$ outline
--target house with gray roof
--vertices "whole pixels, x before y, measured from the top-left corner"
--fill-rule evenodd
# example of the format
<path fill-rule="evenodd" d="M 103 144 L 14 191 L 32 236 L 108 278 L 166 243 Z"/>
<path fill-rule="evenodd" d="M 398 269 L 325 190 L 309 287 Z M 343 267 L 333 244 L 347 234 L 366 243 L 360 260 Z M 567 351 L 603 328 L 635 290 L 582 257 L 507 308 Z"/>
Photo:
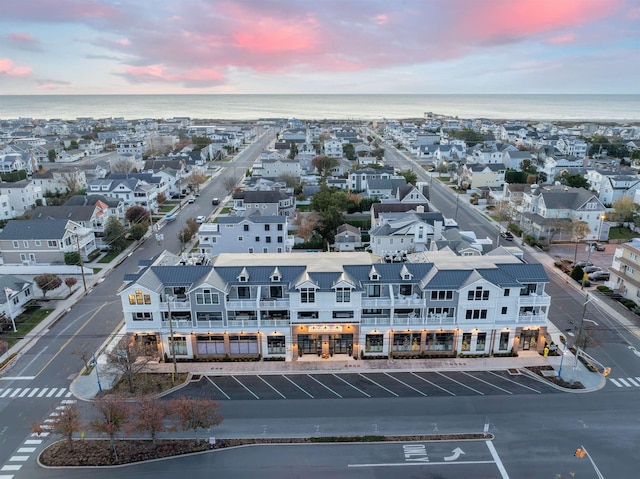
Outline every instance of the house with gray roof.
<path fill-rule="evenodd" d="M 336 234 L 334 237 L 334 244 L 331 246 L 334 251 L 343 252 L 350 251 L 354 251 L 358 248 L 362 247 L 362 236 L 359 228 L 349 224 L 344 224 L 339 226 L 338 226 Z"/>
<path fill-rule="evenodd" d="M 544 289 L 549 280 L 541 264 L 525 264 L 511 254 L 484 256 L 458 256 L 450 251 L 427 251 L 410 255 L 411 261 L 386 264 L 378 255 L 359 253 L 219 254 L 206 266 L 179 265 L 177 256 L 170 256 L 167 262 L 160 257 L 147 261 L 137 274 L 127 276 L 120 295 L 127 333 L 139 340 L 155 346 L 160 357 L 203 361 L 227 358 L 280 359 L 294 362 L 305 356 L 319 357 L 431 357 L 503 354 L 523 350 L 541 351 L 548 339 L 546 322 L 551 299 Z"/>
<path fill-rule="evenodd" d="M 13 275 L 4 274 L 0 276 L 0 332 L 5 331 L 15 331 L 15 318 L 23 312 L 26 304 L 30 301 L 34 299 L 34 285 L 32 281 L 25 280 Z"/>
<path fill-rule="evenodd" d="M 250 216 L 254 215 L 263 216 L 291 216 L 295 211 L 295 197 L 281 190 L 274 190 L 272 191 L 242 191 L 234 192 L 232 196 L 233 200 L 233 209 L 237 215 L 244 216 Z"/>
<path fill-rule="evenodd" d="M 438 212 L 426 212 L 418 205 L 415 212 L 397 213 L 379 213 L 378 226 L 370 228 L 370 248 L 373 253 L 381 256 L 390 255 L 395 255 L 399 253 L 409 253 L 430 250 L 430 242 L 440 240 L 444 229 L 444 216 Z"/>

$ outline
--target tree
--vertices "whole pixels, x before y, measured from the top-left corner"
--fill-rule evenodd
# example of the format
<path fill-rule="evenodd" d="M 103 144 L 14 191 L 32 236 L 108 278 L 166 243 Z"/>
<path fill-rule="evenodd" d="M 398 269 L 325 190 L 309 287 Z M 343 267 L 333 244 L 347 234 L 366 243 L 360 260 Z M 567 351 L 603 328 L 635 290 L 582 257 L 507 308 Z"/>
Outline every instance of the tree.
<path fill-rule="evenodd" d="M 302 215 L 300 220 L 299 225 L 295 233 L 302 238 L 307 243 L 312 237 L 318 226 L 321 221 L 321 217 L 317 212 L 313 212 Z"/>
<path fill-rule="evenodd" d="M 74 194 L 80 191 L 82 186 L 76 173 L 77 172 L 65 172 L 61 174 L 61 180 L 67 189 L 67 193 L 71 193 Z"/>
<path fill-rule="evenodd" d="M 193 398 L 181 397 L 170 401 L 170 408 L 175 414 L 180 425 L 183 430 L 193 430 L 196 437 L 196 443 L 200 441 L 197 436 L 198 429 L 207 429 L 211 427 L 219 425 L 224 418 L 217 413 L 218 403 L 212 400 L 204 398 Z"/>
<path fill-rule="evenodd" d="M 45 273 L 45 274 L 34 277 L 34 280 L 39 289 L 41 289 L 43 293 L 43 298 L 47 298 L 46 297 L 47 292 L 54 290 L 61 286 L 62 282 L 61 278 L 54 274 L 49 273 Z"/>
<path fill-rule="evenodd" d="M 66 252 L 64 255 L 64 260 L 66 265 L 80 265 L 81 261 L 81 256 L 79 252 L 75 251 L 69 251 L 71 252 Z"/>
<path fill-rule="evenodd" d="M 290 145 L 288 157 L 290 159 L 295 159 L 295 158 L 298 153 L 298 147 L 296 143 L 292 141 L 291 143 L 290 141 Z"/>
<path fill-rule="evenodd" d="M 193 151 L 199 151 L 206 147 L 214 141 L 210 138 L 205 136 L 192 136 Z"/>
<path fill-rule="evenodd" d="M 463 128 L 463 129 L 451 131 L 449 134 L 452 138 L 460 139 L 464 140 L 468 147 L 472 147 L 479 143 L 484 143 L 484 135 L 481 133 L 467 128 Z"/>
<path fill-rule="evenodd" d="M 167 198 L 166 194 L 163 192 L 159 193 L 158 194 L 156 200 L 159 205 L 163 205 L 166 202 Z"/>
<path fill-rule="evenodd" d="M 137 224 L 147 222 L 149 222 L 150 218 L 150 213 L 147 209 L 142 206 L 138 205 L 133 205 L 126 210 L 125 215 L 125 219 L 131 224 Z"/>
<path fill-rule="evenodd" d="M 638 205 L 635 204 L 632 197 L 628 196 L 624 196 L 612 203 L 613 213 L 609 213 L 609 219 L 617 222 L 619 227 L 622 227 L 624 223 L 634 222 L 635 219 L 638 212 Z"/>
<path fill-rule="evenodd" d="M 130 227 L 128 231 L 129 235 L 133 240 L 138 241 L 142 239 L 145 235 L 149 228 L 149 223 L 145 222 L 139 223 L 134 224 Z"/>
<path fill-rule="evenodd" d="M 55 149 L 51 149 L 49 150 L 48 151 L 48 160 L 51 162 L 55 162 L 57 155 Z"/>
<path fill-rule="evenodd" d="M 207 177 L 203 174 L 197 171 L 193 171 L 190 175 L 186 177 L 186 181 L 190 188 L 194 191 L 199 191 L 200 185 L 206 181 Z"/>
<path fill-rule="evenodd" d="M 69 449 L 73 450 L 73 434 L 83 430 L 84 426 L 80 418 L 80 411 L 77 405 L 75 403 L 66 405 L 63 409 L 59 410 L 58 415 L 53 418 L 53 422 L 51 424 L 51 432 L 62 436 L 67 442 Z"/>
<path fill-rule="evenodd" d="M 199 231 L 200 225 L 194 218 L 188 218 L 185 223 L 190 232 L 192 237 Z"/>
<path fill-rule="evenodd" d="M 109 247 L 111 251 L 118 253 L 126 249 L 127 243 L 125 236 L 125 229 L 116 217 L 112 216 L 107 221 L 104 232 L 104 241 Z"/>
<path fill-rule="evenodd" d="M 406 182 L 415 185 L 418 179 L 417 174 L 412 170 L 408 169 L 403 171 L 398 172 L 398 176 L 399 175 L 405 178 Z"/>
<path fill-rule="evenodd" d="M 577 259 L 577 254 L 578 242 L 586 237 L 591 231 L 589 226 L 587 222 L 578 219 L 574 219 L 571 223 L 571 232 L 573 237 L 575 241 L 574 263 Z"/>
<path fill-rule="evenodd" d="M 110 163 L 110 168 L 112 173 L 130 173 L 135 171 L 136 165 L 133 159 L 122 157 L 120 157 Z"/>
<path fill-rule="evenodd" d="M 130 393 L 135 393 L 133 380 L 135 375 L 145 368 L 149 362 L 153 357 L 154 349 L 145 346 L 141 343 L 132 339 L 130 336 L 125 336 L 117 342 L 115 347 L 106 355 L 109 368 L 120 373 L 127 380 Z"/>
<path fill-rule="evenodd" d="M 371 156 L 372 156 L 376 157 L 380 162 L 384 157 L 385 151 L 383 148 L 377 147 L 371 150 Z"/>
<path fill-rule="evenodd" d="M 279 175 L 276 179 L 276 181 L 281 182 L 285 184 L 287 188 L 294 188 L 301 183 L 299 177 L 295 176 L 287 173 Z"/>
<path fill-rule="evenodd" d="M 317 156 L 312 159 L 312 165 L 318 172 L 322 177 L 326 177 L 332 169 L 339 165 L 338 159 L 325 156 Z"/>
<path fill-rule="evenodd" d="M 223 183 L 222 181 L 223 186 L 228 193 L 232 193 L 235 189 L 238 182 L 233 176 L 229 176 L 225 178 L 224 177 Z"/>
<path fill-rule="evenodd" d="M 564 171 L 556 176 L 556 180 L 569 187 L 583 188 L 588 190 L 590 186 L 588 181 L 585 177 L 577 173 L 571 174 L 566 171 Z"/>
<path fill-rule="evenodd" d="M 441 174 L 447 172 L 447 166 L 446 162 L 442 161 L 437 167 L 436 170 L 438 173 L 438 177 L 441 177 Z"/>
<path fill-rule="evenodd" d="M 98 417 L 91 421 L 90 426 L 93 431 L 108 435 L 116 462 L 118 459 L 115 443 L 115 436 L 122 431 L 124 427 L 131 420 L 130 407 L 125 400 L 111 396 L 107 396 L 92 403 L 98 412 Z"/>
<path fill-rule="evenodd" d="M 154 449 L 156 446 L 156 440 L 159 433 L 174 429 L 168 425 L 167 420 L 171 413 L 168 402 L 149 397 L 136 400 L 132 416 L 132 420 L 128 426 L 128 432 L 136 432 L 149 433 Z"/>
<path fill-rule="evenodd" d="M 353 161 L 356 159 L 355 150 L 355 146 L 351 143 L 346 143 L 342 145 L 343 153 L 343 154 L 348 160 Z"/>
<path fill-rule="evenodd" d="M 72 289 L 77 283 L 79 281 L 74 277 L 66 277 L 64 281 L 65 284 L 69 289 L 70 294 Z"/>
<path fill-rule="evenodd" d="M 187 227 L 185 227 L 178 232 L 178 237 L 181 243 L 182 247 L 183 248 L 192 239 L 193 235 L 192 231 Z"/>

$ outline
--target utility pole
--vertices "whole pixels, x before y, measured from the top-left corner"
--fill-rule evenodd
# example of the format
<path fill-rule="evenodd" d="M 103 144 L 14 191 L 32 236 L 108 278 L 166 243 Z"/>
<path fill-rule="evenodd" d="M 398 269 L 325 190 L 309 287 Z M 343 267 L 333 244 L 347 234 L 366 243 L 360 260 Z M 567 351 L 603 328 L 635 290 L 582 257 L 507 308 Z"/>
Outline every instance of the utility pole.
<path fill-rule="evenodd" d="M 76 232 L 75 237 L 76 239 L 77 251 L 79 255 L 79 260 L 81 269 L 81 273 L 82 277 L 84 290 L 85 294 L 87 293 L 87 286 L 85 277 L 84 266 L 81 250 L 80 247 L 79 236 Z"/>
<path fill-rule="evenodd" d="M 170 348 L 172 359 L 173 364 L 172 373 L 172 386 L 176 385 L 175 384 L 175 377 L 177 373 L 177 365 L 175 351 L 175 345 L 173 333 L 172 317 L 171 312 L 171 302 L 173 298 L 172 296 L 167 296 L 168 318 L 169 319 L 170 333 L 171 344 Z"/>
<path fill-rule="evenodd" d="M 577 368 L 577 364 L 578 362 L 584 328 L 584 322 L 586 314 L 587 305 L 592 298 L 589 295 L 588 291 L 585 295 L 585 300 L 583 304 L 582 314 L 576 339 L 576 352 L 575 356 L 574 369 Z"/>

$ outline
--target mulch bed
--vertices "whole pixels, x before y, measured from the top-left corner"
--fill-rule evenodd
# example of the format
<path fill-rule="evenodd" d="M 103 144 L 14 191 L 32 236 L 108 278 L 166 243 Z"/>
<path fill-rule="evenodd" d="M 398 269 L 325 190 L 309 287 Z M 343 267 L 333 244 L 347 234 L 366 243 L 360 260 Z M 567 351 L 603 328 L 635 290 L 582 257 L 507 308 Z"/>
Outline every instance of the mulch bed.
<path fill-rule="evenodd" d="M 193 439 L 187 440 L 157 440 L 155 449 L 150 440 L 116 440 L 116 450 L 119 457 L 116 461 L 109 440 L 77 439 L 73 441 L 73 448 L 69 449 L 67 441 L 59 441 L 46 448 L 38 458 L 42 465 L 50 467 L 113 466 L 218 449 L 237 446 L 255 444 L 291 444 L 345 442 L 418 441 L 455 440 L 485 440 L 494 437 L 490 434 L 473 433 L 465 434 L 420 435 L 406 436 L 348 436 L 297 438 L 224 439 L 217 439 L 215 445 L 203 440 L 197 443 Z"/>
<path fill-rule="evenodd" d="M 561 387 L 569 389 L 585 389 L 584 385 L 580 381 L 568 382 L 563 379 L 556 376 L 546 376 L 542 374 L 542 370 L 543 371 L 555 370 L 552 366 L 532 366 L 525 368 L 540 376 L 546 380 L 555 384 Z"/>

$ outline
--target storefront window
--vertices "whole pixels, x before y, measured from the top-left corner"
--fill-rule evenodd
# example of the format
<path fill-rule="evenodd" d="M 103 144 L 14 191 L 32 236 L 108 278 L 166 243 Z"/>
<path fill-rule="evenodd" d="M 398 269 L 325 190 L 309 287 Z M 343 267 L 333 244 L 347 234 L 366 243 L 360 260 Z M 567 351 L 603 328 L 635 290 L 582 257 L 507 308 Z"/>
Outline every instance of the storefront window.
<path fill-rule="evenodd" d="M 220 355 L 225 354 L 224 336 L 220 335 L 207 335 L 203 336 L 197 336 L 197 355 Z"/>
<path fill-rule="evenodd" d="M 413 351 L 418 352 L 420 349 L 420 343 L 421 333 L 395 333 L 393 339 L 393 345 L 392 350 L 395 351 L 404 352 Z"/>
<path fill-rule="evenodd" d="M 285 336 L 268 336 L 267 341 L 267 350 L 268 354 L 285 354 L 286 350 L 285 343 Z"/>
<path fill-rule="evenodd" d="M 186 337 L 181 336 L 168 337 L 169 355 L 172 356 L 175 354 L 177 356 L 184 355 L 188 354 L 187 350 Z"/>
<path fill-rule="evenodd" d="M 230 354 L 259 354 L 257 336 L 253 335 L 246 335 L 242 336 L 232 335 L 229 338 L 230 350 Z"/>
<path fill-rule="evenodd" d="M 476 351 L 485 351 L 486 343 L 486 333 L 482 332 L 484 333 L 478 333 L 477 337 L 476 346 Z"/>
<path fill-rule="evenodd" d="M 470 351 L 471 339 L 472 336 L 471 333 L 464 333 L 462 337 L 462 341 L 461 348 L 462 351 Z"/>
<path fill-rule="evenodd" d="M 508 349 L 509 337 L 509 332 L 503 332 L 500 334 L 499 345 L 499 350 L 501 351 L 505 351 Z"/>
<path fill-rule="evenodd" d="M 383 334 L 366 334 L 365 352 L 383 352 Z"/>

